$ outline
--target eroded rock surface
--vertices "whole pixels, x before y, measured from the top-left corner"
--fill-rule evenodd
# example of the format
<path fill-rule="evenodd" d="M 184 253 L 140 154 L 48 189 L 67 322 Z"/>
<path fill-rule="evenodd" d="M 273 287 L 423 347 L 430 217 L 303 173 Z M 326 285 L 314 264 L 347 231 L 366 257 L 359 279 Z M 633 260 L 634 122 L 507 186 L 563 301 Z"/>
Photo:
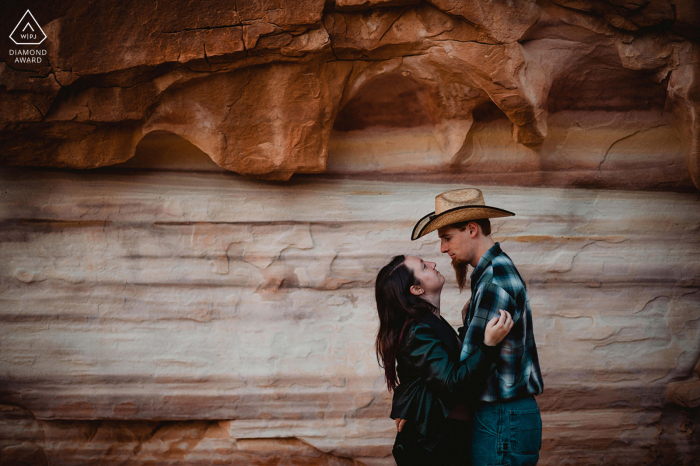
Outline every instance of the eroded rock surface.
<path fill-rule="evenodd" d="M 55 464 L 81 466 L 87 464 L 98 464 L 107 466 L 128 464 L 136 466 L 157 465 L 162 466 L 171 465 L 222 464 L 240 466 L 288 466 L 301 464 L 312 466 L 355 466 L 361 464 L 351 459 L 338 457 L 323 452 L 298 439 L 290 438 L 257 438 L 235 439 L 230 436 L 228 422 L 214 421 L 139 421 L 133 422 L 105 421 L 53 421 L 37 420 L 29 413 L 13 405 L 0 405 L 0 445 L 2 449 L 1 466 L 46 466 Z"/>
<path fill-rule="evenodd" d="M 17 64 L 5 49 L 0 64 L 0 150 L 3 164 L 90 168 L 121 163 L 132 157 L 139 141 L 151 131 L 171 131 L 196 145 L 221 167 L 252 177 L 287 180 L 293 173 L 319 173 L 327 170 L 332 127 L 344 138 L 376 144 L 375 131 L 400 127 L 411 133 L 431 135 L 409 153 L 424 172 L 452 174 L 478 182 L 483 171 L 464 163 L 475 152 L 474 140 L 485 133 L 478 109 L 492 104 L 507 126 L 493 141 L 502 146 L 515 142 L 507 153 L 488 158 L 497 166 L 513 167 L 518 185 L 535 179 L 546 184 L 643 189 L 662 187 L 685 190 L 700 183 L 697 80 L 700 13 L 688 2 L 664 0 L 620 2 L 593 1 L 497 2 L 434 0 L 426 2 L 386 0 L 197 2 L 170 0 L 144 6 L 135 1 L 93 3 L 81 0 L 34 9 L 47 34 L 47 59 L 40 65 Z M 631 154 L 620 164 L 571 158 L 545 147 L 555 131 L 578 131 L 577 119 L 594 128 L 609 126 L 620 140 L 629 136 L 607 122 L 641 112 L 651 115 L 655 126 L 669 126 L 678 142 L 667 152 L 667 135 L 645 141 L 657 151 L 656 167 L 649 173 L 646 158 Z M 20 7 L 10 6 L 1 23 L 11 29 L 21 15 Z M 363 169 L 379 174 L 400 171 L 390 163 Z M 675 146 L 679 147 L 685 165 L 680 167 Z M 601 146 L 606 138 L 585 136 Z M 644 133 L 645 125 L 632 128 Z"/>

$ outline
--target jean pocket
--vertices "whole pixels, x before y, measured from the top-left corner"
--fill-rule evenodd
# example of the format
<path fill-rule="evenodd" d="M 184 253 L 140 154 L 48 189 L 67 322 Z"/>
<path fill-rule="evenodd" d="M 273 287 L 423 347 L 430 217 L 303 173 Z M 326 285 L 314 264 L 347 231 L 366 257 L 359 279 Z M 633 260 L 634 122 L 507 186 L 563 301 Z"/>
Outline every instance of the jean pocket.
<path fill-rule="evenodd" d="M 537 454 L 541 448 L 542 430 L 542 423 L 539 408 L 525 410 L 514 410 L 510 412 L 511 447 L 513 452 L 517 454 L 532 455 Z"/>
<path fill-rule="evenodd" d="M 486 433 L 493 436 L 498 436 L 497 432 L 491 426 L 498 425 L 493 422 L 489 422 L 489 417 L 484 415 L 485 413 L 480 414 L 477 410 L 473 415 L 475 422 L 473 422 L 473 429 L 482 432 Z"/>

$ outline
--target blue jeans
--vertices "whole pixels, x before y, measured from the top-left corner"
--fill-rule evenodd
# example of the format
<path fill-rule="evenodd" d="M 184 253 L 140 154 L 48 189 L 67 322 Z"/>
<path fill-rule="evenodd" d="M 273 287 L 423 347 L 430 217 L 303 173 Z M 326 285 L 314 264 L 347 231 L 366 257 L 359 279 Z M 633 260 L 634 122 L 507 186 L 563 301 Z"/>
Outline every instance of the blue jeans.
<path fill-rule="evenodd" d="M 511 401 L 487 403 L 480 404 L 476 409 L 473 421 L 472 452 L 472 466 L 499 466 L 503 465 L 518 466 L 533 466 L 537 464 L 541 445 L 542 425 L 539 409 L 534 397 L 530 397 Z"/>

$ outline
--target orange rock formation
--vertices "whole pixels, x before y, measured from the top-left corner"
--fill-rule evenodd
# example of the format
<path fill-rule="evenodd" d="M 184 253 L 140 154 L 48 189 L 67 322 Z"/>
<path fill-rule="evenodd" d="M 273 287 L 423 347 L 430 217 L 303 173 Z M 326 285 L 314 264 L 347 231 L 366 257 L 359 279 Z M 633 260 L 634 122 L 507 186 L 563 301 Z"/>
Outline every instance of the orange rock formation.
<path fill-rule="evenodd" d="M 484 171 L 473 166 L 474 138 L 480 125 L 488 120 L 482 109 L 507 119 L 517 155 L 490 157 L 496 172 L 517 172 L 513 181 L 637 188 L 700 186 L 699 110 L 700 54 L 697 43 L 700 15 L 690 2 L 665 0 L 643 1 L 536 1 L 496 2 L 432 0 L 338 1 L 187 2 L 172 0 L 144 5 L 137 1 L 94 3 L 78 0 L 41 10 L 47 36 L 47 66 L 14 65 L 6 55 L 0 69 L 1 90 L 0 150 L 3 164 L 90 168 L 121 163 L 132 157 L 141 138 L 151 131 L 166 130 L 182 136 L 209 155 L 219 166 L 253 178 L 287 179 L 294 173 L 317 173 L 326 171 L 330 130 L 348 131 L 376 125 L 403 128 L 430 127 L 441 156 L 430 167 L 431 172 L 478 174 Z M 657 128 L 673 128 L 670 134 L 650 136 L 662 148 L 670 137 L 674 149 L 651 162 L 646 156 L 607 159 L 606 154 L 571 158 L 558 147 L 577 128 L 610 126 L 612 114 L 633 130 L 622 138 L 641 138 Z M 4 24 L 15 20 L 15 14 L 6 14 Z M 680 165 L 675 150 L 681 151 L 685 166 Z M 565 180 L 556 179 L 564 171 L 570 172 Z"/>

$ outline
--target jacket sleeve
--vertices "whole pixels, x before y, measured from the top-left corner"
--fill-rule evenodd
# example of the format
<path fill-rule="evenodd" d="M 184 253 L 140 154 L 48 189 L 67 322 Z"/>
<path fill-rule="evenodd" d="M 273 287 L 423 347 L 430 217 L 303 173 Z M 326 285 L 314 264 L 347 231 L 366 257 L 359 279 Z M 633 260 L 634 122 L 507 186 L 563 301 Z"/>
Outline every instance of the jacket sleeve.
<path fill-rule="evenodd" d="M 461 363 L 451 356 L 447 347 L 429 325 L 423 324 L 417 324 L 410 331 L 407 340 L 408 357 L 412 365 L 417 368 L 419 373 L 430 389 L 440 397 L 447 406 L 454 406 L 458 401 L 467 399 L 471 394 L 479 392 L 489 375 L 495 368 L 495 362 L 499 352 L 497 347 L 488 347 L 482 343 Z"/>

